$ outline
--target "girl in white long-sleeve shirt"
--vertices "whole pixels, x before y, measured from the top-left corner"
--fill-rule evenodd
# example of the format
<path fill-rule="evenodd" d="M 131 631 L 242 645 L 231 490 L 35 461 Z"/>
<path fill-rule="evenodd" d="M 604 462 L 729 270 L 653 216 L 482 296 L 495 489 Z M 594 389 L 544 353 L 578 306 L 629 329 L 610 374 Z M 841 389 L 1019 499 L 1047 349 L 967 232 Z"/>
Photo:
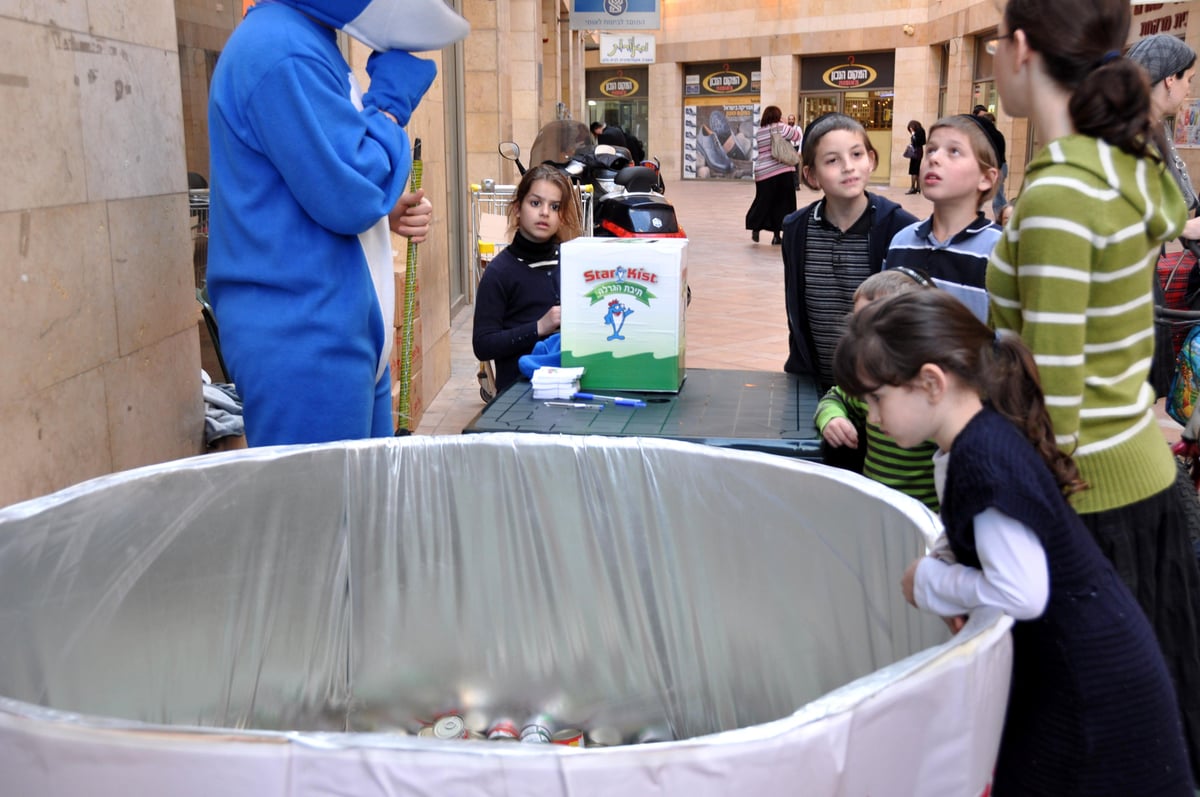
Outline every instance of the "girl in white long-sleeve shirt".
<path fill-rule="evenodd" d="M 1155 637 L 1143 612 L 1067 501 L 1065 493 L 1085 489 L 1073 460 L 1058 449 L 1030 352 L 1016 335 L 994 333 L 949 293 L 930 289 L 879 300 L 854 314 L 834 358 L 837 383 L 867 401 L 870 420 L 904 447 L 932 440 L 938 445 L 939 493 L 945 536 L 932 554 L 913 561 L 902 580 L 903 597 L 916 606 L 950 618 L 954 628 L 978 606 L 997 606 L 1013 615 L 1014 658 L 1010 698 L 995 773 L 993 794 L 1098 795 L 1191 795 L 1191 778 L 1173 689 Z"/>

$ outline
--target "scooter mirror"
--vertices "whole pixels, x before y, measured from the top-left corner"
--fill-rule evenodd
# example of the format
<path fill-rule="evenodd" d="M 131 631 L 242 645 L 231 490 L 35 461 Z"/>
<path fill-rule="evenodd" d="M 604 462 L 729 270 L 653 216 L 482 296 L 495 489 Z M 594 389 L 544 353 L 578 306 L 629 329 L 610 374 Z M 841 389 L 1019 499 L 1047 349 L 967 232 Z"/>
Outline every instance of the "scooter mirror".
<path fill-rule="evenodd" d="M 498 148 L 499 154 L 506 159 L 514 161 L 518 161 L 520 154 L 519 146 L 515 142 L 509 141 L 499 143 Z"/>

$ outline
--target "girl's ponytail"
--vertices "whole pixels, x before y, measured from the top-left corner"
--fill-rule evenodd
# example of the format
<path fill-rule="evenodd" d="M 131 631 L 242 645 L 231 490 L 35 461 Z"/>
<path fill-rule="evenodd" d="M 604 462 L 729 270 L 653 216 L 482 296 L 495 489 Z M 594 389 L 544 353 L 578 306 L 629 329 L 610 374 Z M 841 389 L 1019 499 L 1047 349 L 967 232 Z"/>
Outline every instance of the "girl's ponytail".
<path fill-rule="evenodd" d="M 979 359 L 980 386 L 993 408 L 1018 428 L 1033 445 L 1054 476 L 1060 488 L 1068 495 L 1086 488 L 1074 460 L 1059 449 L 1041 388 L 1038 372 L 1032 354 L 1018 336 L 1009 332 L 996 332 L 990 344 L 982 348 Z"/>
<path fill-rule="evenodd" d="M 1068 108 L 1077 132 L 1097 138 L 1138 157 L 1158 157 L 1154 149 L 1149 146 L 1153 139 L 1151 118 L 1150 89 L 1144 69 L 1125 57 L 1117 57 L 1090 70 L 1072 94 Z"/>

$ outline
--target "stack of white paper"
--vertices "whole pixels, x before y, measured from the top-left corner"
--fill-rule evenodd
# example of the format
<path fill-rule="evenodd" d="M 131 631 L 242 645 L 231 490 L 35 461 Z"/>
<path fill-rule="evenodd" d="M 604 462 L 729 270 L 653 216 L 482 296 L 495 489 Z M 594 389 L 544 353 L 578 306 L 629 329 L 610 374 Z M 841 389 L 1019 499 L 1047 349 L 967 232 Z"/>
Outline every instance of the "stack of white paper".
<path fill-rule="evenodd" d="M 581 367 L 558 367 L 544 366 L 536 369 L 531 379 L 534 399 L 571 399 L 580 388 L 580 381 L 585 369 Z"/>

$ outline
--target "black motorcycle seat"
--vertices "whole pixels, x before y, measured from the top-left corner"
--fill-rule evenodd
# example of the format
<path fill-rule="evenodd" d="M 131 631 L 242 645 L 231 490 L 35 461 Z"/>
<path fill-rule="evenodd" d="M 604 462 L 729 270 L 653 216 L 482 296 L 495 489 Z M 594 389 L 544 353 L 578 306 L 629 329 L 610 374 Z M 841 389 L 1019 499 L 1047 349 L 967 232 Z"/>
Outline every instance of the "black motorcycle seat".
<path fill-rule="evenodd" d="M 627 166 L 619 171 L 615 178 L 615 183 L 625 187 L 628 192 L 649 192 L 655 190 L 658 184 L 659 177 L 657 172 L 650 168 L 642 166 Z"/>

